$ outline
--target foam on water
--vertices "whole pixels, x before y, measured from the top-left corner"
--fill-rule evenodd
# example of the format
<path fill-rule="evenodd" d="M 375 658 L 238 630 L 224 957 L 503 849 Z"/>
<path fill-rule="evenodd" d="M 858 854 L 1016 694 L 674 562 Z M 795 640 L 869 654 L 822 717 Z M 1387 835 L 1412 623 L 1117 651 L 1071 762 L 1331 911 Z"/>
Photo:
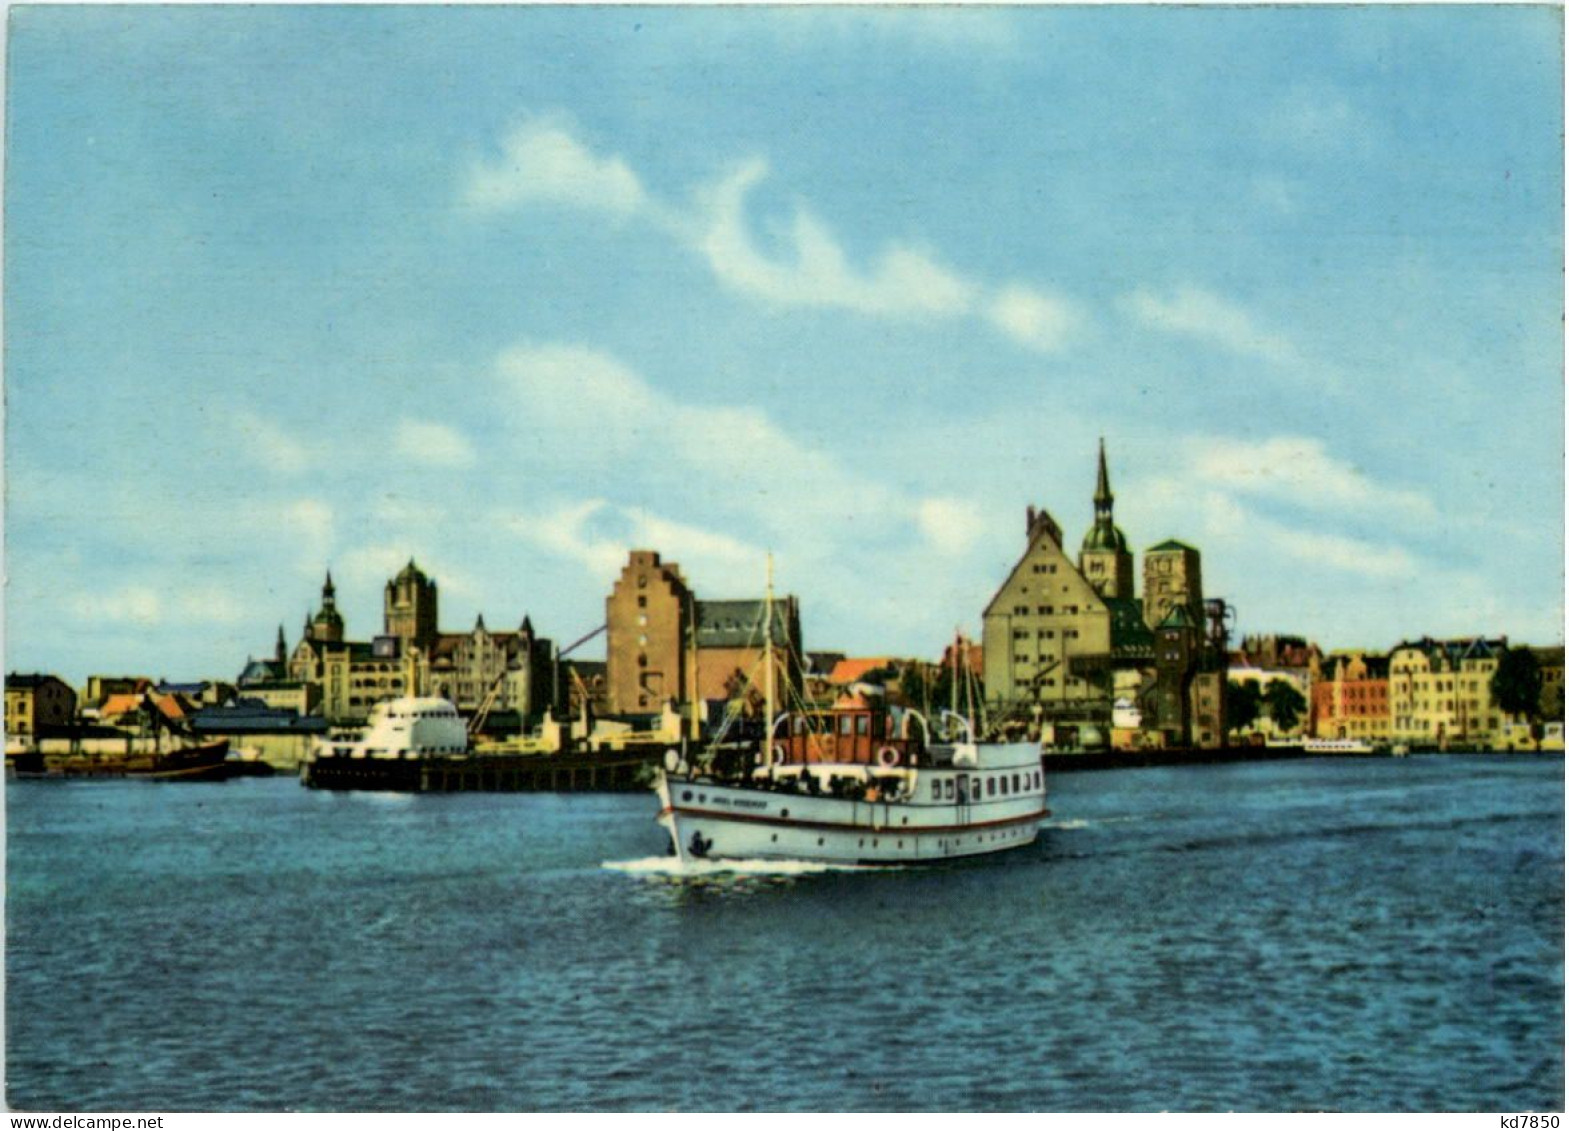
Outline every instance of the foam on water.
<path fill-rule="evenodd" d="M 816 861 L 761 859 L 683 860 L 673 856 L 657 856 L 630 860 L 601 862 L 604 869 L 637 875 L 682 878 L 699 878 L 720 875 L 795 876 L 842 872 L 856 872 L 894 870 L 899 866 L 884 865 L 839 864 Z"/>

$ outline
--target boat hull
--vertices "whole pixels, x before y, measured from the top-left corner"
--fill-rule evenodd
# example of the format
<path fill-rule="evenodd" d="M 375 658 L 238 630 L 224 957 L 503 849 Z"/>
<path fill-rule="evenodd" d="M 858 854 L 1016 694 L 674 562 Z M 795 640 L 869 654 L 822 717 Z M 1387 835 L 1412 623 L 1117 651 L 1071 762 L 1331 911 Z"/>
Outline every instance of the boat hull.
<path fill-rule="evenodd" d="M 18 777 L 86 778 L 128 778 L 152 781 L 188 781 L 221 780 L 231 776 L 232 767 L 227 758 L 229 743 L 226 738 L 212 742 L 165 750 L 133 748 L 127 751 L 89 754 L 45 753 L 33 759 L 15 761 L 13 769 Z"/>
<path fill-rule="evenodd" d="M 1015 759 L 972 768 L 921 772 L 899 800 L 876 800 L 834 796 L 766 783 L 723 783 L 662 773 L 657 784 L 661 802 L 659 820 L 670 836 L 674 852 L 684 860 L 783 860 L 866 865 L 930 863 L 996 853 L 1032 844 L 1049 813 L 1038 753 L 1032 745 L 1016 747 Z M 996 788 L 1005 779 L 1006 793 Z"/>

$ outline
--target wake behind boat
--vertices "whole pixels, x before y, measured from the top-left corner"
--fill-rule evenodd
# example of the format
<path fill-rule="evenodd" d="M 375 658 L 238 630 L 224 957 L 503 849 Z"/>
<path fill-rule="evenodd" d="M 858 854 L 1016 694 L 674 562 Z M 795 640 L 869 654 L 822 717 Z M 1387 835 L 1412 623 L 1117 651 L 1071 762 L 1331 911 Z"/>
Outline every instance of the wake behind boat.
<path fill-rule="evenodd" d="M 983 855 L 1031 844 L 1049 813 L 1039 748 L 1033 743 L 977 743 L 968 719 L 944 711 L 935 730 L 918 711 L 894 714 L 858 696 L 843 697 L 829 711 L 802 709 L 775 714 L 771 630 L 772 577 L 763 620 L 767 726 L 759 744 L 724 747 L 722 734 L 693 767 L 672 749 L 655 782 L 661 805 L 659 817 L 680 860 L 792 860 L 850 864 L 914 863 Z"/>

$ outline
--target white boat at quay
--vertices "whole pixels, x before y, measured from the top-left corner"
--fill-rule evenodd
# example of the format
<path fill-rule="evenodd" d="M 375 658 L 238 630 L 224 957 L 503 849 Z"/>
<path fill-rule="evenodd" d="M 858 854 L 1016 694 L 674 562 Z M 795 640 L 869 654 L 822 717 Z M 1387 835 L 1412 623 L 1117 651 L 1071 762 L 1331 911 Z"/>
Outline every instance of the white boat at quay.
<path fill-rule="evenodd" d="M 828 709 L 774 712 L 772 614 L 763 617 L 767 733 L 746 755 L 739 771 L 726 773 L 714 746 L 693 766 L 672 749 L 655 781 L 661 807 L 659 817 L 680 860 L 777 860 L 878 865 L 932 862 L 990 854 L 1032 844 L 1049 813 L 1040 750 L 1036 743 L 991 744 L 976 741 L 969 721 L 945 710 L 934 729 L 914 710 L 898 716 L 858 695 L 846 695 Z"/>
<path fill-rule="evenodd" d="M 415 759 L 464 755 L 469 740 L 465 722 L 449 700 L 435 697 L 402 697 L 385 701 L 372 708 L 367 727 L 358 738 L 319 739 L 312 754 L 317 758 Z"/>
<path fill-rule="evenodd" d="M 1301 744 L 1305 753 L 1314 754 L 1348 754 L 1352 755 L 1373 754 L 1375 750 L 1371 743 L 1361 739 L 1345 738 L 1304 738 Z"/>

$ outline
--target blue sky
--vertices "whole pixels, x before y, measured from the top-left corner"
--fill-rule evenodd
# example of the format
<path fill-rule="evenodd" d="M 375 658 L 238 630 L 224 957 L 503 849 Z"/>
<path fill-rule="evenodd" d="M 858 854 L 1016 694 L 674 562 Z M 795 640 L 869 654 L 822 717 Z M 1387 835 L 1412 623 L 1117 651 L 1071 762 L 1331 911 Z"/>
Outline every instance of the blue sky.
<path fill-rule="evenodd" d="M 1176 536 L 1203 550 L 1206 591 L 1236 604 L 1242 631 L 1302 632 L 1329 646 L 1386 647 L 1409 635 L 1495 633 L 1540 643 L 1563 639 L 1562 25 L 1548 7 L 904 9 L 58 7 L 11 10 L 5 195 L 7 668 L 229 678 L 284 625 L 292 644 L 330 566 L 352 636 L 378 632 L 382 583 L 412 555 L 441 583 L 443 628 L 534 624 L 563 643 L 595 627 L 627 547 L 659 548 L 709 598 L 758 594 L 771 549 L 781 589 L 800 595 L 808 648 L 935 655 L 957 627 L 978 632 L 981 610 L 1022 549 L 1025 505 L 1046 506 L 1075 548 L 1091 521 L 1096 439 L 1107 438 L 1118 520 L 1136 549 Z"/>

